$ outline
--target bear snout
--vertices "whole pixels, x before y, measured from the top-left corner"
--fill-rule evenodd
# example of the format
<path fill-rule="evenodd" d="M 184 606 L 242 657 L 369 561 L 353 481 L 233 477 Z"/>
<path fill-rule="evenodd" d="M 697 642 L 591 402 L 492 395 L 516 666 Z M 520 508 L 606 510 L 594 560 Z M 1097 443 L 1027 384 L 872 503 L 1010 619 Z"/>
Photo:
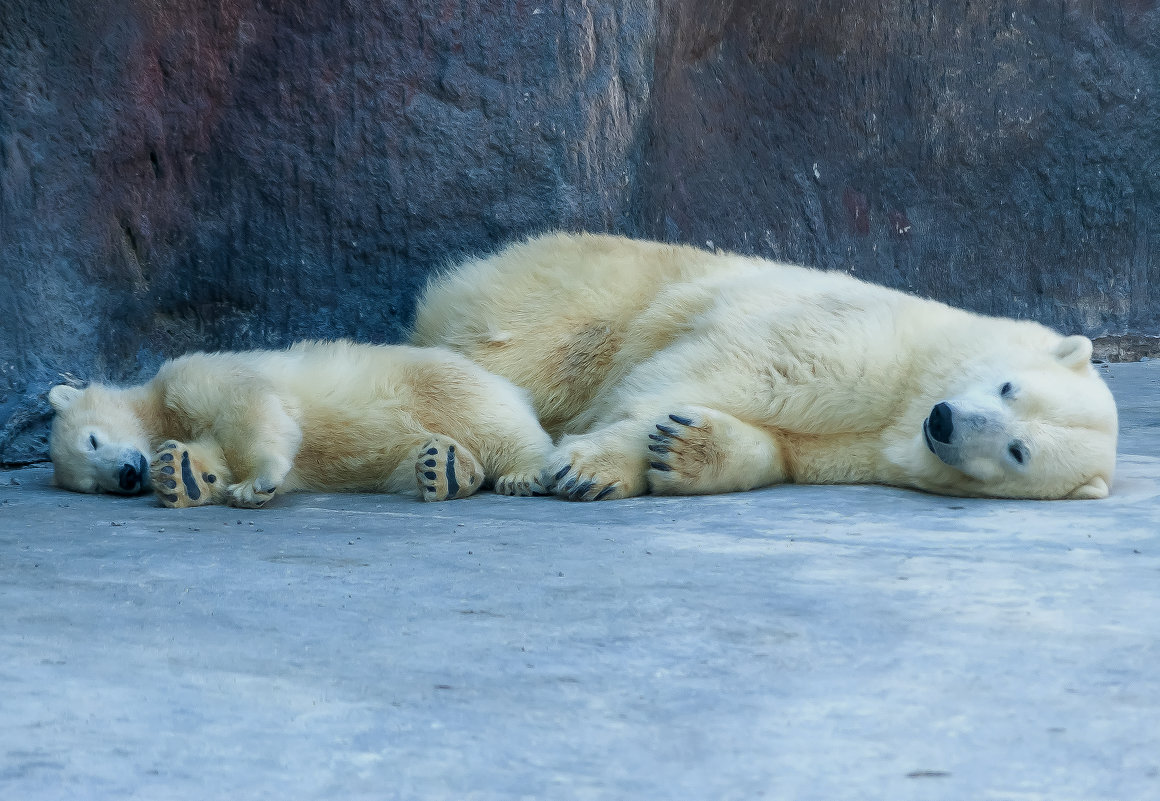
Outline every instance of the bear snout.
<path fill-rule="evenodd" d="M 950 444 L 954 428 L 953 415 L 950 405 L 945 402 L 940 402 L 934 406 L 926 422 L 926 429 L 929 436 L 934 440 L 943 444 Z"/>
<path fill-rule="evenodd" d="M 119 488 L 126 493 L 132 493 L 144 489 L 144 484 L 148 468 L 147 460 L 143 454 L 135 453 L 133 458 L 124 462 L 117 474 Z"/>

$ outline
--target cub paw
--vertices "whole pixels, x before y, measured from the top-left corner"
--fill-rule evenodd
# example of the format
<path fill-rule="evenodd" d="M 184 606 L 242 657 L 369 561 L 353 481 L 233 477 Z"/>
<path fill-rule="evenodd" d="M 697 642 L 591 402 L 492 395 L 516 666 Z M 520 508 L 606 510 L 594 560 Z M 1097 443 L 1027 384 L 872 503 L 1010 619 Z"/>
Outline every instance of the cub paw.
<path fill-rule="evenodd" d="M 419 447 L 416 462 L 416 474 L 420 495 L 424 501 L 438 501 L 462 498 L 469 496 L 478 490 L 483 481 L 484 474 L 475 457 L 467 450 L 450 438 L 438 434 Z"/>
<path fill-rule="evenodd" d="M 521 473 L 513 473 L 502 476 L 495 481 L 494 492 L 501 495 L 526 497 L 531 496 L 541 496 L 550 494 L 544 476 L 541 472 L 525 472 Z"/>
<path fill-rule="evenodd" d="M 277 488 L 271 480 L 259 477 L 254 479 L 233 484 L 228 487 L 228 500 L 231 506 L 246 508 L 259 508 L 264 506 L 273 498 Z"/>
<path fill-rule="evenodd" d="M 215 485 L 219 478 L 215 474 L 201 469 L 195 458 L 191 458 L 189 447 L 179 441 L 169 440 L 162 444 L 152 458 L 150 465 L 150 477 L 153 488 L 162 504 L 170 508 L 184 508 L 212 503 L 218 489 Z"/>
<path fill-rule="evenodd" d="M 712 425 L 707 418 L 690 411 L 679 414 L 670 414 L 654 426 L 654 430 L 650 432 L 648 482 L 653 493 L 666 494 L 687 492 L 696 487 L 708 473 L 717 469 L 722 461 L 722 453 L 715 443 Z"/>
<path fill-rule="evenodd" d="M 628 490 L 629 477 L 602 458 L 598 451 L 581 442 L 561 448 L 557 456 L 550 464 L 543 482 L 550 485 L 554 494 L 569 500 L 580 501 L 612 500 L 639 494 Z"/>

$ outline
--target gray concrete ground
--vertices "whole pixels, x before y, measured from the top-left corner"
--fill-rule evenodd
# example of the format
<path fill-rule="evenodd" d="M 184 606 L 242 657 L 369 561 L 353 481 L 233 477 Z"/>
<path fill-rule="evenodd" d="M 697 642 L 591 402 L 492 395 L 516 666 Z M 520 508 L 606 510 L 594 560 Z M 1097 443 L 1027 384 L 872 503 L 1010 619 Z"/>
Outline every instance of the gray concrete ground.
<path fill-rule="evenodd" d="M 1105 367 L 1122 407 L 1122 456 L 1114 496 L 1106 501 L 1045 503 L 952 499 L 881 487 L 781 487 L 730 496 L 579 504 L 488 496 L 435 505 L 383 496 L 299 495 L 262 511 L 161 509 L 147 499 L 79 496 L 52 489 L 47 468 L 0 472 L 0 799 L 675 799 L 891 799 L 1132 800 L 1160 798 L 1160 362 Z"/>

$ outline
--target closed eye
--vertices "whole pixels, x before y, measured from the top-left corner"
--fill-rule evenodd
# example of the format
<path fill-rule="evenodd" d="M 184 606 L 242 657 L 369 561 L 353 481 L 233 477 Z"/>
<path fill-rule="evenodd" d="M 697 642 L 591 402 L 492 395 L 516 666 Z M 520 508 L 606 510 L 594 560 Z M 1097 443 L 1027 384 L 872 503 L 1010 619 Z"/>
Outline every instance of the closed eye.
<path fill-rule="evenodd" d="M 1008 452 L 1012 459 L 1013 459 L 1020 465 L 1024 464 L 1028 456 L 1027 452 L 1022 443 L 1014 442 L 1009 445 Z"/>
<path fill-rule="evenodd" d="M 94 434 L 90 434 L 89 443 L 90 449 L 95 450 L 98 448 L 98 441 Z"/>

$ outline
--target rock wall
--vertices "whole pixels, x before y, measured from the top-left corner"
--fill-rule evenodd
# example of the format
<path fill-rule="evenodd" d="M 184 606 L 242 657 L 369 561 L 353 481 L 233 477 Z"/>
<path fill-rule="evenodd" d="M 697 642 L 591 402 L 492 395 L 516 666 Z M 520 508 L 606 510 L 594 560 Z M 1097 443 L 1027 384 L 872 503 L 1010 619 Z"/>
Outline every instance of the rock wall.
<path fill-rule="evenodd" d="M 552 228 L 602 230 L 705 244 L 835 268 L 987 312 L 1024 316 L 1091 335 L 1160 333 L 1160 277 L 1156 263 L 1160 12 L 1152 0 L 950 3 L 929 0 L 823 0 L 812 5 L 780 0 L 431 0 L 222 0 L 218 3 L 6 0 L 0 11 L 0 464 L 44 459 L 48 409 L 42 394 L 62 377 L 135 380 L 186 349 L 281 346 L 299 338 L 345 336 L 386 343 L 404 337 L 415 295 L 431 269 L 531 232 Z"/>

